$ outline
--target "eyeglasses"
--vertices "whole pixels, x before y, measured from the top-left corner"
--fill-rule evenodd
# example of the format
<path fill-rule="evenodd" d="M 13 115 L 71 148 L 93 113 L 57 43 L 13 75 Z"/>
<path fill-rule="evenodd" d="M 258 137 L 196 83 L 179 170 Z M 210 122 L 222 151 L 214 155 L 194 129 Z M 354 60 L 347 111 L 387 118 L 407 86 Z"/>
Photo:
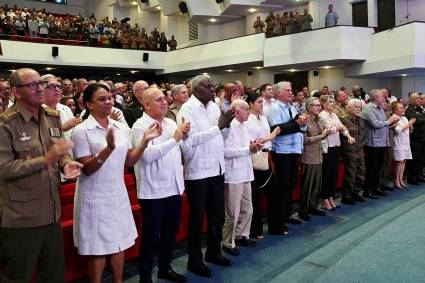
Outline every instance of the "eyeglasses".
<path fill-rule="evenodd" d="M 46 81 L 38 81 L 36 82 L 32 82 L 15 86 L 16 87 L 26 87 L 32 90 L 36 90 L 40 85 L 42 88 L 46 88 L 48 86 L 48 82 Z"/>
<path fill-rule="evenodd" d="M 61 85 L 59 84 L 51 83 L 53 84 L 49 84 L 44 88 L 47 88 L 53 91 L 59 89 L 61 89 Z"/>
<path fill-rule="evenodd" d="M 320 108 L 321 104 L 311 104 L 311 106 L 319 106 Z"/>

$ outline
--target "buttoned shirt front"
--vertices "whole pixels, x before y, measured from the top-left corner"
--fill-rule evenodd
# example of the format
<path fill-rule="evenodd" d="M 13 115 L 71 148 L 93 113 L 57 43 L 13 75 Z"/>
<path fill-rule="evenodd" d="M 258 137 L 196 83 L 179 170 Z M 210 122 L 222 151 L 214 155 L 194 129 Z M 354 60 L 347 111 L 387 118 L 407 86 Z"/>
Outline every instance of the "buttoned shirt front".
<path fill-rule="evenodd" d="M 57 162 L 49 166 L 45 164 L 43 155 L 48 151 L 57 138 L 63 137 L 60 124 L 59 112 L 53 109 L 40 107 L 38 122 L 26 108 L 18 103 L 0 115 L 0 203 L 1 227 L 18 228 L 44 226 L 58 221 L 60 217 L 60 204 L 58 191 L 60 183 L 59 169 L 72 160 L 66 154 Z"/>
<path fill-rule="evenodd" d="M 181 157 L 180 142 L 176 142 L 174 135 L 177 126 L 175 122 L 168 118 L 162 119 L 162 133 L 159 137 L 155 138 L 149 142 L 147 147 L 144 151 L 141 158 L 135 165 L 135 172 L 137 181 L 138 199 L 157 199 L 164 198 L 175 195 L 181 195 L 184 190 L 184 186 L 183 169 Z M 136 147 L 143 138 L 145 131 L 151 127 L 155 120 L 149 116 L 145 111 L 141 118 L 136 121 L 131 129 L 133 146 Z"/>
<path fill-rule="evenodd" d="M 252 160 L 250 154 L 250 137 L 247 126 L 244 124 L 247 122 L 241 123 L 236 119 L 233 119 L 230 125 L 230 129 L 229 134 L 225 141 L 224 153 L 226 170 L 225 175 L 225 183 L 232 183 L 234 184 L 252 181 L 254 178 Z"/>
<path fill-rule="evenodd" d="M 268 100 L 267 101 L 264 97 L 263 99 L 263 115 L 266 116 L 267 116 L 268 112 L 271 107 L 276 101 L 276 99 L 272 98 Z"/>
<path fill-rule="evenodd" d="M 251 113 L 248 119 L 245 124 L 247 126 L 251 141 L 252 140 L 253 140 L 267 137 L 270 133 L 270 127 L 266 117 L 262 115 L 261 114 L 258 118 L 256 114 Z M 271 149 L 271 141 L 268 141 L 263 145 L 265 149 Z"/>
<path fill-rule="evenodd" d="M 340 131 L 337 130 L 338 127 L 345 127 L 341 122 L 336 114 L 332 112 L 325 111 L 321 111 L 319 115 L 319 122 L 322 127 L 322 128 L 326 128 L 331 129 L 331 131 L 328 135 L 327 137 L 328 147 L 338 147 L 341 145 L 340 138 Z M 348 130 L 344 130 L 345 133 Z"/>
<path fill-rule="evenodd" d="M 302 132 L 300 132 L 284 135 L 277 136 L 272 143 L 272 150 L 277 153 L 284 154 L 301 154 L 303 149 L 303 132 L 307 130 L 307 126 L 305 125 L 300 128 Z M 298 113 L 296 108 L 289 104 L 285 104 L 277 99 L 268 112 L 267 117 L 270 126 L 274 126 L 291 121 Z"/>
<path fill-rule="evenodd" d="M 179 126 L 182 122 L 182 118 L 189 122 L 191 127 L 188 138 L 182 141 L 182 149 L 184 156 L 185 163 L 184 167 L 185 175 L 185 179 L 190 180 L 194 180 L 217 176 L 225 172 L 224 162 L 223 137 L 221 132 L 217 125 L 221 113 L 219 107 L 212 101 L 208 102 L 206 106 L 199 101 L 194 94 L 190 99 L 182 106 L 177 116 L 177 122 Z"/>
<path fill-rule="evenodd" d="M 385 110 L 379 107 L 373 103 L 368 103 L 362 110 L 362 115 L 366 122 L 366 136 L 365 145 L 372 147 L 386 147 L 390 146 L 389 137 L 389 125 L 385 111 Z"/>

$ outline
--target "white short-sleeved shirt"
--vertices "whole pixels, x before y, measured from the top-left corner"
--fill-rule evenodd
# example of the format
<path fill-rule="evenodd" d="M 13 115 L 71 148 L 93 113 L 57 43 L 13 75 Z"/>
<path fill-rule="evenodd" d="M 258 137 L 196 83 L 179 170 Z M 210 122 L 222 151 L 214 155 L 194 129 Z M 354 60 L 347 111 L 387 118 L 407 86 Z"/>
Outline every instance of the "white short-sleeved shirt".
<path fill-rule="evenodd" d="M 109 125 L 114 131 L 116 147 L 96 172 L 89 176 L 83 174 L 78 178 L 74 204 L 74 243 L 80 255 L 104 255 L 116 253 L 124 250 L 134 245 L 137 234 L 137 230 L 132 213 L 127 191 L 124 181 L 124 168 L 127 152 L 131 148 L 130 135 L 130 129 L 121 123 L 108 118 Z M 107 129 L 103 128 L 91 114 L 84 122 L 74 128 L 72 139 L 74 146 L 73 152 L 76 159 L 88 156 L 94 156 L 107 146 L 106 139 Z"/>
<path fill-rule="evenodd" d="M 260 115 L 259 119 L 255 114 L 251 113 L 248 118 L 246 125 L 247 126 L 251 141 L 252 140 L 268 137 L 270 133 L 270 127 L 266 116 Z M 271 149 L 271 142 L 269 141 L 264 144 L 264 148 L 267 149 Z"/>
<path fill-rule="evenodd" d="M 62 125 L 69 120 L 74 118 L 74 116 L 70 108 L 67 106 L 60 103 L 59 102 L 56 106 L 56 110 L 60 111 L 60 117 Z M 64 133 L 65 138 L 70 139 L 71 139 L 71 137 L 73 129 L 71 129 L 65 132 Z"/>
<path fill-rule="evenodd" d="M 162 121 L 162 135 L 150 141 L 141 158 L 135 165 L 135 172 L 137 181 L 138 199 L 157 199 L 164 198 L 175 195 L 181 195 L 184 190 L 183 168 L 181 158 L 180 141 L 178 144 L 174 138 L 174 134 L 177 127 L 176 123 L 172 119 L 164 118 Z M 143 139 L 144 133 L 155 121 L 145 111 L 142 116 L 133 125 L 131 132 L 133 145 L 136 146 Z"/>
<path fill-rule="evenodd" d="M 225 172 L 223 144 L 223 137 L 221 132 L 217 125 L 221 113 L 218 105 L 211 101 L 205 106 L 197 99 L 194 94 L 187 102 L 183 104 L 177 116 L 177 122 L 179 126 L 182 122 L 182 118 L 190 122 L 191 127 L 188 138 L 182 142 L 182 150 L 184 155 L 185 163 L 184 167 L 186 180 L 194 180 L 217 176 Z"/>
<path fill-rule="evenodd" d="M 120 117 L 121 117 L 119 121 L 117 121 L 127 126 L 128 128 L 128 124 L 125 119 L 123 112 L 119 109 L 115 107 L 112 107 L 112 111 L 118 111 L 120 113 Z M 81 113 L 80 112 L 80 117 L 83 117 L 86 111 L 86 109 L 83 109 Z"/>

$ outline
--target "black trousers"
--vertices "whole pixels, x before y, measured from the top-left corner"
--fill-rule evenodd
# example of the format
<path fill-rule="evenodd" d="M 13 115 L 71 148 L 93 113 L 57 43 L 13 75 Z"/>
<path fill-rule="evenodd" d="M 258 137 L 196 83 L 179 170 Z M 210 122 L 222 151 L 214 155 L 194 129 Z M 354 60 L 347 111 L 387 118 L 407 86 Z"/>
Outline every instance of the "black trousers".
<path fill-rule="evenodd" d="M 172 255 L 176 235 L 179 229 L 180 222 L 181 200 L 181 196 L 179 195 L 172 196 L 160 199 L 139 199 L 139 203 L 141 207 L 142 219 L 141 241 L 139 249 L 139 272 L 141 277 L 146 276 L 151 276 L 155 251 L 155 247 L 159 244 L 158 269 L 167 271 L 171 267 Z"/>
<path fill-rule="evenodd" d="M 425 158 L 425 142 L 415 141 L 411 141 L 410 143 L 412 154 L 412 159 L 407 161 L 407 166 L 406 170 L 407 176 L 409 181 L 417 182 L 417 180 L 423 178 L 423 174 L 422 170 L 423 166 L 423 162 Z"/>
<path fill-rule="evenodd" d="M 385 162 L 385 155 L 388 147 L 376 147 L 364 146 L 365 156 L 365 163 L 366 173 L 364 186 L 363 193 L 365 195 L 371 194 L 375 194 L 380 189 L 381 185 L 381 177 Z"/>
<path fill-rule="evenodd" d="M 215 176 L 203 179 L 186 181 L 186 192 L 189 205 L 188 241 L 188 260 L 191 264 L 196 265 L 203 262 L 203 257 L 201 247 L 201 237 L 205 210 L 207 214 L 208 229 L 207 234 L 207 246 L 206 255 L 213 257 L 221 255 L 221 249 L 220 245 L 222 238 L 222 231 L 225 217 L 224 200 L 224 175 Z"/>
<path fill-rule="evenodd" d="M 61 227 L 61 220 L 57 222 L 46 226 L 30 228 L 0 228 L 0 241 L 1 245 L 0 260 L 0 269 L 2 269 L 0 282 L 5 283 L 26 283 L 30 282 L 34 271 L 38 270 L 38 282 L 58 283 L 65 282 L 64 258 L 63 239 Z"/>
<path fill-rule="evenodd" d="M 327 153 L 323 154 L 322 177 L 322 182 L 320 195 L 322 199 L 327 199 L 333 196 L 336 190 L 336 184 L 338 176 L 338 168 L 340 157 L 340 147 L 329 147 Z"/>
<path fill-rule="evenodd" d="M 254 179 L 251 184 L 252 192 L 252 197 L 253 213 L 250 232 L 250 237 L 255 238 L 260 235 L 263 235 L 263 215 L 260 209 L 260 197 L 262 192 L 266 199 L 266 208 L 268 228 L 269 231 L 278 231 L 282 228 L 283 220 L 281 217 L 282 213 L 280 212 L 281 208 L 280 203 L 274 200 L 283 198 L 280 196 L 281 190 L 277 190 L 278 187 L 275 175 L 272 173 L 271 169 L 267 170 L 254 170 Z"/>
<path fill-rule="evenodd" d="M 292 214 L 292 196 L 294 188 L 296 184 L 298 173 L 299 154 L 281 154 L 272 152 L 272 157 L 275 164 L 275 168 L 278 185 L 278 190 L 281 190 L 281 193 L 276 195 L 281 198 L 276 200 L 282 207 L 282 217 L 284 221 L 289 219 Z"/>

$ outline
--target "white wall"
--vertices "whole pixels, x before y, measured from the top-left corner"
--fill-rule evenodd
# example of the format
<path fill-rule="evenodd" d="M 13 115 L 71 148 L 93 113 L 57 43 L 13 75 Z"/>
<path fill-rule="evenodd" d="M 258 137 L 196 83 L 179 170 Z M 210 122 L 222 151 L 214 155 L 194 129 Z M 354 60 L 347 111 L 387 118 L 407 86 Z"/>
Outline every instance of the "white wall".
<path fill-rule="evenodd" d="M 178 14 L 170 16 L 163 16 L 161 12 L 159 30 L 166 34 L 167 38 L 171 38 L 171 35 L 174 35 L 178 45 L 179 46 L 189 43 L 189 24 L 185 15 Z"/>
<path fill-rule="evenodd" d="M 326 84 L 330 89 L 335 90 L 339 90 L 342 85 L 350 89 L 354 86 L 357 85 L 361 87 L 366 91 L 376 88 L 381 88 L 388 87 L 393 88 L 394 83 L 392 78 L 353 78 L 345 77 L 343 69 L 321 69 L 318 76 L 313 76 L 313 71 L 309 71 L 308 78 L 308 85 L 310 90 L 320 89 Z"/>
<path fill-rule="evenodd" d="M 408 13 L 409 15 L 409 21 L 424 21 L 425 19 L 425 1 L 421 0 L 395 0 L 396 25 L 397 25 L 409 22 L 408 21 L 406 17 Z"/>
<path fill-rule="evenodd" d="M 19 7 L 25 7 L 32 8 L 41 9 L 45 8 L 48 12 L 63 14 L 69 14 L 76 15 L 80 14 L 84 16 L 89 16 L 85 13 L 89 13 L 89 10 L 86 11 L 86 1 L 90 0 L 68 0 L 68 5 L 63 5 L 51 3 L 45 3 L 36 1 L 20 0 L 0 0 L 0 5 L 8 4 L 9 7 L 13 7 L 15 4 Z"/>
<path fill-rule="evenodd" d="M 111 20 L 113 17 L 113 7 L 106 4 L 104 0 L 92 0 L 88 1 L 88 13 L 90 16 L 93 12 L 96 18 L 100 18 L 108 16 Z"/>

